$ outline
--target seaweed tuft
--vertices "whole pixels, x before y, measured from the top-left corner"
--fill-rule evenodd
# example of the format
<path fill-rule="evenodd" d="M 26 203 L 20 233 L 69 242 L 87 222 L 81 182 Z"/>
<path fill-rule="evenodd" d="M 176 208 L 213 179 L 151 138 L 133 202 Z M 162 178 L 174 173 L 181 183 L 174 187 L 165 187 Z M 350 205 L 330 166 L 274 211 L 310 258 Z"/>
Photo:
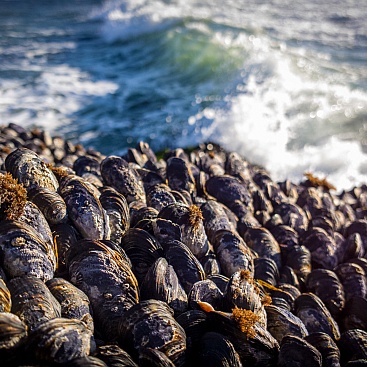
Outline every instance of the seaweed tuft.
<path fill-rule="evenodd" d="M 194 231 L 198 230 L 199 226 L 203 219 L 203 216 L 201 210 L 197 205 L 194 204 L 189 207 L 189 221 L 190 223 L 193 227 Z"/>
<path fill-rule="evenodd" d="M 315 176 L 311 173 L 309 172 L 305 172 L 304 175 L 307 179 L 309 184 L 314 187 L 323 187 L 324 189 L 331 190 L 336 190 L 336 187 L 329 182 L 328 182 L 326 178 L 321 179 Z"/>
<path fill-rule="evenodd" d="M 0 219 L 13 220 L 17 219 L 23 214 L 24 208 L 26 204 L 27 198 L 27 192 L 23 185 L 23 184 L 18 183 L 18 179 L 13 178 L 13 177 L 9 172 L 4 174 L 0 174 Z"/>
<path fill-rule="evenodd" d="M 241 331 L 245 333 L 248 338 L 253 338 L 256 336 L 256 332 L 253 327 L 258 320 L 259 320 L 259 316 L 254 313 L 253 311 L 239 308 L 235 307 L 232 311 L 232 317 L 239 327 Z"/>

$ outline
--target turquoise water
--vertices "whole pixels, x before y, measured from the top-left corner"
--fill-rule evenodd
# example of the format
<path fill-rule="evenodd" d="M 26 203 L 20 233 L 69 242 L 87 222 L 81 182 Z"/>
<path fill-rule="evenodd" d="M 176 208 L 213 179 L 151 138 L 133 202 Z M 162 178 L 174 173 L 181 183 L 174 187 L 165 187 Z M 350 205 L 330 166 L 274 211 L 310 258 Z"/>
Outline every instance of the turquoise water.
<path fill-rule="evenodd" d="M 315 1 L 281 0 L 266 1 L 250 0 L 243 2 L 227 0 L 143 1 L 18 1 L 0 1 L 0 118 L 2 123 L 15 122 L 23 126 L 38 126 L 91 146 L 107 154 L 119 154 L 140 140 L 148 141 L 156 151 L 165 147 L 190 146 L 209 140 L 223 144 L 226 148 L 238 151 L 252 161 L 266 166 L 276 179 L 290 178 L 297 181 L 305 171 L 312 171 L 321 176 L 325 176 L 340 189 L 366 181 L 367 165 L 367 21 L 367 3 L 354 0 Z"/>

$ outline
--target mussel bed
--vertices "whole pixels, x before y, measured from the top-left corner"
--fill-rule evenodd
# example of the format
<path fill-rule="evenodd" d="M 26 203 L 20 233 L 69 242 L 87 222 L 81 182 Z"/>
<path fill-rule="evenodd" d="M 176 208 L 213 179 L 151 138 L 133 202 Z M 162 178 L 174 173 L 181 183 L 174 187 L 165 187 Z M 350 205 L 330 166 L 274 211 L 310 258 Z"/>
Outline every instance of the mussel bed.
<path fill-rule="evenodd" d="M 363 185 L 338 193 L 331 183 L 308 172 L 300 183 L 273 181 L 266 169 L 250 162 L 235 152 L 227 151 L 215 143 L 206 143 L 191 149 L 170 149 L 157 157 L 147 143 L 141 142 L 122 156 L 105 156 L 99 152 L 38 129 L 25 129 L 12 123 L 0 128 L 0 361 L 8 366 L 296 366 L 367 366 L 367 186 Z"/>

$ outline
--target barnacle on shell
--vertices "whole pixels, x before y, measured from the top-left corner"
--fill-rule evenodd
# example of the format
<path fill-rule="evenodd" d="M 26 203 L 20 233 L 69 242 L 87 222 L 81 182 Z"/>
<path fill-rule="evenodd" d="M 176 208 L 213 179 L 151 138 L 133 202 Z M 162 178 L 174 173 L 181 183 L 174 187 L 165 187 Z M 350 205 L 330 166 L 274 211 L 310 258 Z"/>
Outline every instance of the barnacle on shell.
<path fill-rule="evenodd" d="M 14 179 L 10 173 L 0 174 L 0 218 L 3 219 L 14 220 L 21 216 L 23 212 L 27 199 L 27 192 L 23 185 L 18 183 L 18 179 Z"/>
<path fill-rule="evenodd" d="M 309 172 L 305 172 L 304 175 L 308 180 L 311 185 L 315 187 L 319 187 L 320 186 L 328 190 L 336 190 L 336 187 L 329 182 L 328 182 L 326 178 L 321 179 L 315 176 L 311 173 Z"/>
<path fill-rule="evenodd" d="M 259 316 L 254 313 L 253 311 L 236 307 L 232 309 L 232 317 L 238 325 L 241 331 L 245 333 L 246 334 L 248 338 L 252 338 L 256 336 L 256 332 L 253 327 L 258 320 L 259 320 Z"/>

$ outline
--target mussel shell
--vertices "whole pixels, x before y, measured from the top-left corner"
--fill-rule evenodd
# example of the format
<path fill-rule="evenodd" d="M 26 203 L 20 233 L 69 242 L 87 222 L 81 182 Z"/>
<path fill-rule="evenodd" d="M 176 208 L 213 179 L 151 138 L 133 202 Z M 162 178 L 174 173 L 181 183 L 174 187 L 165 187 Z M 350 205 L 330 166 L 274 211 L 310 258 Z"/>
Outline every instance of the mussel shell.
<path fill-rule="evenodd" d="M 85 293 L 66 280 L 62 278 L 53 278 L 46 282 L 46 284 L 50 291 L 60 304 L 61 308 L 61 317 L 71 319 L 77 319 L 83 321 L 92 332 L 94 331 L 93 319 L 91 315 L 92 311 L 90 307 L 90 303 L 89 299 Z"/>
<path fill-rule="evenodd" d="M 59 303 L 51 293 L 43 281 L 33 276 L 26 276 L 14 278 L 8 282 L 8 287 L 11 293 L 12 303 L 12 313 L 16 314 L 28 327 L 30 331 L 34 330 L 39 325 L 48 320 L 62 316 L 61 315 L 61 308 Z"/>
<path fill-rule="evenodd" d="M 223 335 L 219 333 L 213 332 L 209 332 L 204 334 L 200 341 L 200 347 L 197 358 L 197 366 L 228 367 L 242 367 L 241 360 L 233 345 L 228 338 Z"/>
<path fill-rule="evenodd" d="M 215 274 L 220 274 L 221 270 L 220 265 L 215 254 L 216 253 L 210 252 L 199 259 L 205 272 L 206 276 L 209 276 Z"/>
<path fill-rule="evenodd" d="M 357 296 L 365 298 L 367 295 L 367 285 L 366 274 L 362 267 L 356 263 L 350 262 L 344 263 L 338 265 L 334 270 L 343 285 L 345 294 L 345 299 L 348 300 L 352 297 Z"/>
<path fill-rule="evenodd" d="M 255 269 L 254 276 L 255 279 L 259 279 L 265 282 L 274 286 L 276 286 L 278 282 L 279 278 L 279 273 L 278 268 L 276 264 L 272 259 L 264 257 L 254 258 L 254 265 Z"/>
<path fill-rule="evenodd" d="M 355 296 L 350 298 L 346 303 L 343 311 L 341 316 L 342 316 L 341 324 L 344 328 L 346 330 L 354 329 L 358 329 L 367 330 L 367 312 L 366 314 L 367 306 L 367 299 L 357 296 Z"/>
<path fill-rule="evenodd" d="M 83 357 L 89 355 L 91 348 L 92 331 L 80 320 L 61 318 L 54 318 L 43 323 L 29 335 L 26 345 L 26 349 L 30 354 L 34 355 L 37 360 L 48 362 L 65 363 L 79 357 Z"/>
<path fill-rule="evenodd" d="M 316 332 L 305 336 L 305 340 L 312 345 L 321 353 L 322 357 L 322 367 L 340 367 L 340 353 L 339 349 L 334 341 L 328 334 L 321 332 Z"/>
<path fill-rule="evenodd" d="M 174 269 L 182 286 L 188 295 L 194 283 L 205 279 L 205 273 L 200 263 L 187 246 L 181 242 L 176 240 L 164 242 L 164 254 L 168 262 Z"/>
<path fill-rule="evenodd" d="M 281 254 L 279 245 L 275 239 L 272 235 L 267 229 L 263 228 L 249 228 L 244 235 L 244 239 L 247 245 L 261 257 L 265 258 L 269 258 L 275 262 L 278 268 L 282 267 L 281 266 Z"/>
<path fill-rule="evenodd" d="M 155 300 L 145 300 L 130 308 L 120 320 L 119 326 L 121 342 L 124 347 L 136 355 L 141 347 L 156 349 L 166 354 L 177 367 L 185 365 L 186 337 L 184 330 L 176 321 L 173 317 L 173 312 L 167 304 L 161 301 Z"/>
<path fill-rule="evenodd" d="M 175 367 L 175 365 L 168 356 L 164 353 L 157 349 L 151 348 L 142 348 L 139 352 L 139 367 Z"/>
<path fill-rule="evenodd" d="M 208 238 L 211 243 L 213 242 L 217 231 L 222 230 L 234 231 L 235 227 L 230 221 L 222 204 L 216 201 L 212 200 L 208 200 L 207 202 L 200 206 L 202 212 L 204 225 Z"/>
<path fill-rule="evenodd" d="M 117 345 L 110 344 L 112 345 L 105 345 L 99 346 L 97 352 L 96 356 L 102 360 L 110 367 L 138 367 L 138 365 L 134 362 L 129 354 L 124 350 Z"/>
<path fill-rule="evenodd" d="M 254 336 L 250 337 L 247 332 L 241 330 L 239 326 L 233 318 L 231 314 L 218 311 L 210 311 L 207 315 L 207 321 L 210 331 L 218 332 L 226 336 L 230 340 L 240 357 L 243 364 L 258 367 L 263 366 L 269 367 L 274 366 L 277 360 L 279 348 L 279 345 L 275 338 L 273 338 L 271 334 L 257 322 L 253 324 L 252 328 L 254 332 Z"/>
<path fill-rule="evenodd" d="M 169 265 L 166 259 L 160 256 L 152 265 L 140 286 L 140 295 L 142 300 L 153 299 L 164 301 L 174 310 L 176 314 L 180 314 L 186 310 L 188 306 L 188 301 L 187 296 L 182 286 L 179 281 L 176 273 L 171 265 Z"/>
<path fill-rule="evenodd" d="M 222 292 L 212 280 L 207 279 L 205 280 L 199 281 L 193 284 L 188 299 L 189 305 L 191 309 L 201 309 L 197 302 L 206 302 L 212 305 L 213 308 L 217 310 L 222 310 L 224 302 L 224 296 Z"/>
<path fill-rule="evenodd" d="M 102 192 L 99 198 L 100 202 L 106 213 L 109 219 L 109 225 L 111 234 L 110 239 L 119 244 L 124 233 L 129 229 L 130 223 L 130 214 L 128 205 L 125 197 L 114 189 L 110 187 L 103 187 L 101 190 Z"/>
<path fill-rule="evenodd" d="M 167 160 L 167 166 L 166 171 L 168 183 L 169 187 L 173 190 L 179 191 L 187 191 L 190 195 L 194 193 L 195 189 L 195 181 L 191 171 L 190 165 L 184 159 L 177 157 L 172 157 Z"/>
<path fill-rule="evenodd" d="M 28 196 L 30 199 L 41 211 L 50 225 L 55 224 L 62 223 L 67 221 L 67 208 L 65 203 L 61 196 L 56 192 L 46 188 L 36 187 L 28 191 Z"/>
<path fill-rule="evenodd" d="M 295 313 L 303 322 L 310 333 L 321 331 L 326 333 L 331 336 L 334 340 L 338 340 L 340 337 L 340 333 L 338 325 L 324 304 L 321 299 L 312 293 L 302 293 L 295 301 Z"/>
<path fill-rule="evenodd" d="M 341 312 L 344 307 L 345 303 L 344 288 L 340 281 L 334 272 L 330 270 L 326 269 L 315 269 L 310 273 L 309 273 L 306 279 L 306 286 L 308 291 L 312 292 L 316 295 L 322 300 L 333 316 L 337 315 Z"/>
<path fill-rule="evenodd" d="M 42 237 L 31 227 L 26 224 L 19 221 L 2 221 L 0 225 L 0 249 L 2 265 L 8 277 L 11 278 L 24 275 L 33 275 L 45 281 L 53 277 L 56 266 L 56 259 L 55 254 L 49 243 L 43 241 Z"/>
<path fill-rule="evenodd" d="M 0 313 L 5 312 L 10 312 L 11 308 L 11 297 L 10 292 L 4 280 L 2 279 L 0 279 Z"/>
<path fill-rule="evenodd" d="M 176 200 L 174 196 L 171 192 L 171 190 L 167 185 L 163 184 L 157 184 L 159 185 L 155 185 L 148 190 L 147 195 L 147 205 L 151 207 L 152 207 L 158 211 L 162 210 L 165 207 L 176 202 Z"/>
<path fill-rule="evenodd" d="M 259 320 L 258 319 L 259 324 L 265 328 L 267 323 L 266 318 L 266 313 L 263 305 L 262 300 L 259 289 L 253 279 L 248 272 L 244 271 L 238 271 L 233 274 L 230 279 L 227 286 L 226 291 L 224 295 L 226 300 L 227 305 L 227 309 L 231 310 L 235 307 L 252 311 L 256 315 L 258 316 Z"/>
<path fill-rule="evenodd" d="M 140 284 L 144 279 L 149 269 L 157 259 L 163 256 L 163 248 L 156 239 L 143 229 L 135 228 L 130 228 L 123 236 L 121 240 L 120 246 L 126 253 L 132 264 L 132 269 L 139 283 Z"/>
<path fill-rule="evenodd" d="M 243 240 L 237 233 L 225 230 L 221 230 L 216 233 L 214 241 L 212 244 L 222 270 L 223 275 L 229 277 L 237 271 L 244 270 L 248 270 L 253 277 L 254 271 L 254 264 L 253 260 L 254 256 L 249 248 Z"/>
<path fill-rule="evenodd" d="M 344 365 L 349 361 L 352 361 L 362 359 L 367 359 L 367 333 L 365 330 L 357 329 L 352 329 L 346 331 L 342 333 L 340 338 L 337 344 L 339 348 L 341 356 L 341 364 Z"/>
<path fill-rule="evenodd" d="M 310 250 L 312 258 L 312 262 L 315 267 L 327 269 L 334 269 L 338 263 L 337 246 L 334 240 L 324 229 L 315 227 L 311 231 L 308 235 L 303 241 L 303 245 L 304 245 Z"/>
<path fill-rule="evenodd" d="M 165 219 L 172 221 L 180 226 L 182 234 L 182 241 L 192 252 L 199 259 L 207 253 L 209 247 L 207 238 L 201 216 L 201 211 L 196 205 L 190 206 L 179 203 L 173 203 L 163 208 L 159 213 L 159 217 Z"/>
<path fill-rule="evenodd" d="M 96 357 L 92 356 L 86 356 L 77 358 L 63 364 L 63 367 L 110 367 L 104 362 L 100 359 Z"/>
<path fill-rule="evenodd" d="M 34 228 L 39 235 L 46 243 L 53 244 L 53 239 L 52 232 L 50 226 L 45 217 L 41 211 L 33 202 L 27 201 L 22 215 L 17 219 L 21 222 L 23 222 Z"/>
<path fill-rule="evenodd" d="M 281 367 L 296 366 L 318 367 L 322 367 L 322 356 L 320 352 L 314 347 L 303 339 L 296 336 L 290 335 L 285 335 L 281 343 L 279 355 L 278 362 L 277 366 Z"/>
<path fill-rule="evenodd" d="M 59 186 L 57 179 L 52 172 L 35 152 L 26 148 L 18 148 L 8 155 L 5 161 L 6 170 L 11 173 L 17 179 L 20 184 L 21 182 L 28 191 L 34 187 L 39 187 L 48 188 L 53 191 L 57 190 Z"/>
<path fill-rule="evenodd" d="M 53 234 L 53 242 L 56 247 L 57 253 L 57 266 L 56 270 L 55 275 L 62 277 L 68 277 L 68 270 L 66 266 L 66 259 L 70 248 L 74 247 L 77 241 L 78 232 L 76 230 L 72 225 L 66 223 L 63 223 L 52 226 Z"/>
<path fill-rule="evenodd" d="M 289 334 L 303 338 L 309 334 L 304 324 L 301 319 L 296 316 L 288 310 L 274 305 L 270 305 L 265 307 L 266 312 L 267 316 L 267 329 L 280 344 L 285 335 Z"/>
<path fill-rule="evenodd" d="M 68 262 L 70 279 L 72 283 L 86 293 L 90 301 L 93 311 L 95 326 L 107 340 L 115 340 L 118 336 L 118 321 L 125 312 L 139 301 L 138 283 L 128 263 L 119 252 L 112 249 L 99 241 L 87 241 L 85 240 L 78 243 L 85 249 L 70 255 Z"/>
<path fill-rule="evenodd" d="M 0 360 L 5 363 L 7 360 L 15 355 L 18 349 L 23 343 L 26 338 L 27 334 L 27 328 L 24 322 L 20 320 L 18 316 L 8 312 L 0 312 Z"/>
<path fill-rule="evenodd" d="M 145 202 L 146 198 L 144 188 L 139 175 L 123 158 L 115 156 L 110 156 L 101 161 L 101 174 L 105 183 L 113 188 L 126 197 L 128 203 L 135 201 L 141 201 Z"/>
<path fill-rule="evenodd" d="M 246 207 L 250 206 L 251 201 L 251 197 L 248 191 L 245 186 L 241 184 L 240 180 L 234 177 L 227 175 L 223 175 L 221 176 L 214 176 L 209 179 L 206 183 L 206 190 L 208 194 L 216 198 L 217 200 L 230 208 L 235 201 L 242 202 Z"/>
<path fill-rule="evenodd" d="M 84 181 L 80 177 L 71 175 L 63 177 L 60 183 L 60 193 L 66 204 L 69 217 L 82 236 L 87 239 L 109 239 L 110 231 L 108 224 L 108 218 L 94 190 Z"/>

